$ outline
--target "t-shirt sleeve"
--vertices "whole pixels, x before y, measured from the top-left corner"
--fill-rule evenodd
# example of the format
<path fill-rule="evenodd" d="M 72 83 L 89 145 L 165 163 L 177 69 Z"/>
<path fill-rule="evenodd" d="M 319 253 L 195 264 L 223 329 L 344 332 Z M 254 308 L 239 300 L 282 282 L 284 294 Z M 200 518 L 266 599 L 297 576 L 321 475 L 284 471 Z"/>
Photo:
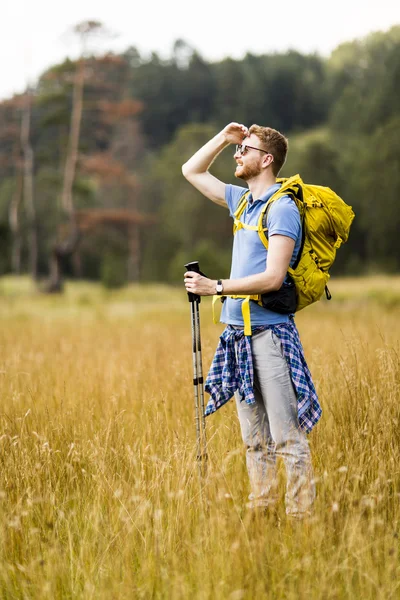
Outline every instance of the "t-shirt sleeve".
<path fill-rule="evenodd" d="M 244 193 L 248 191 L 247 188 L 242 187 L 230 184 L 225 185 L 225 199 L 227 203 L 230 212 L 230 216 L 233 217 L 236 210 L 238 206 L 240 198 L 242 197 Z"/>
<path fill-rule="evenodd" d="M 299 211 L 294 201 L 286 195 L 272 204 L 268 212 L 267 219 L 268 236 L 277 235 L 283 235 L 291 238 L 296 241 L 301 233 L 301 221 Z"/>

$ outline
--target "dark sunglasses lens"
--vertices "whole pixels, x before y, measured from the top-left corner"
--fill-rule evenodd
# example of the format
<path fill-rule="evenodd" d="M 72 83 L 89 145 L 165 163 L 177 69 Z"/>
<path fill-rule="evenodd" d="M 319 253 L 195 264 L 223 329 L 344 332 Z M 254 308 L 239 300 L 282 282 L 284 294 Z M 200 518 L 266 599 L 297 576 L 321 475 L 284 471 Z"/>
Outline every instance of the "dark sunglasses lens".
<path fill-rule="evenodd" d="M 238 144 L 240 145 L 236 145 L 236 152 L 243 156 L 244 155 L 246 154 L 247 150 L 247 146 L 246 146 L 242 144 Z"/>

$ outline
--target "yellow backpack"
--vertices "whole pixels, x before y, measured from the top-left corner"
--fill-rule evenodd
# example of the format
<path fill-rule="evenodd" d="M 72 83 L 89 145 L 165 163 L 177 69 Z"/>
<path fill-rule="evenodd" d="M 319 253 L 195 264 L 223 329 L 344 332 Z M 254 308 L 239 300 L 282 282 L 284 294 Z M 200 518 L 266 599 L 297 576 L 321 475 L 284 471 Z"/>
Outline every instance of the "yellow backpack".
<path fill-rule="evenodd" d="M 234 222 L 233 231 L 234 235 L 240 228 L 256 230 L 264 246 L 268 250 L 268 243 L 266 221 L 267 212 L 272 204 L 281 197 L 288 196 L 292 197 L 298 207 L 302 224 L 302 242 L 295 264 L 287 270 L 294 283 L 296 291 L 296 312 L 321 299 L 325 290 L 327 298 L 332 298 L 326 285 L 330 277 L 329 270 L 335 260 L 337 249 L 348 239 L 350 227 L 355 215 L 351 206 L 347 205 L 336 193 L 329 188 L 317 185 L 305 184 L 298 174 L 290 178 L 281 178 L 276 181 L 282 184 L 279 190 L 270 198 L 261 212 L 257 226 L 252 226 L 242 223 L 240 218 L 246 208 L 249 192 L 243 196 L 234 215 Z M 251 335 L 250 310 L 249 301 L 254 300 L 263 307 L 261 295 L 243 296 L 238 295 L 231 298 L 243 298 L 242 309 L 245 328 L 244 335 Z M 222 296 L 215 296 L 213 306 L 217 298 Z"/>

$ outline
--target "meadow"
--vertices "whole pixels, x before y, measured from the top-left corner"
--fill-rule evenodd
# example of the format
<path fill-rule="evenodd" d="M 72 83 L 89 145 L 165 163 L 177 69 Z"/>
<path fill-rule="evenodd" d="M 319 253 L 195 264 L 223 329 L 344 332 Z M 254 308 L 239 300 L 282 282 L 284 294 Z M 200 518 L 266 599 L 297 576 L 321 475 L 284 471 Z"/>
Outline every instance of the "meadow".
<path fill-rule="evenodd" d="M 201 488 L 196 455 L 192 378 L 190 308 L 184 289 L 160 286 L 130 286 L 118 291 L 106 291 L 93 283 L 68 283 L 65 294 L 51 297 L 38 293 L 29 279 L 0 278 L 0 597 L 6 599 L 153 599 L 244 600 L 353 599 L 394 600 L 400 597 L 399 537 L 400 533 L 400 277 L 333 280 L 330 286 L 333 298 L 308 308 L 295 317 L 323 409 L 323 417 L 309 437 L 317 484 L 316 512 L 309 522 L 294 523 L 286 519 L 284 508 L 284 469 L 280 467 L 280 489 L 282 501 L 277 513 L 253 516 L 244 508 L 249 491 L 243 447 L 233 401 L 207 419 L 209 470 Z M 200 304 L 204 371 L 210 365 L 222 326 L 212 324 L 210 298 Z"/>

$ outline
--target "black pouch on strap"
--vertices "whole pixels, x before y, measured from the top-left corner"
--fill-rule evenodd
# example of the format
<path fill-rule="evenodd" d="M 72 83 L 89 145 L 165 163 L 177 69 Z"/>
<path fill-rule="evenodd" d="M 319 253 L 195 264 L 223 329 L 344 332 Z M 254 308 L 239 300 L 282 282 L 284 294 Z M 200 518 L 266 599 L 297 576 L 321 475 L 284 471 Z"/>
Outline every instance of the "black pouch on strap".
<path fill-rule="evenodd" d="M 262 295 L 261 298 L 263 307 L 269 310 L 282 314 L 288 314 L 296 312 L 297 302 L 297 298 L 295 285 L 291 276 L 287 274 L 285 281 L 279 290 L 270 292 Z"/>

